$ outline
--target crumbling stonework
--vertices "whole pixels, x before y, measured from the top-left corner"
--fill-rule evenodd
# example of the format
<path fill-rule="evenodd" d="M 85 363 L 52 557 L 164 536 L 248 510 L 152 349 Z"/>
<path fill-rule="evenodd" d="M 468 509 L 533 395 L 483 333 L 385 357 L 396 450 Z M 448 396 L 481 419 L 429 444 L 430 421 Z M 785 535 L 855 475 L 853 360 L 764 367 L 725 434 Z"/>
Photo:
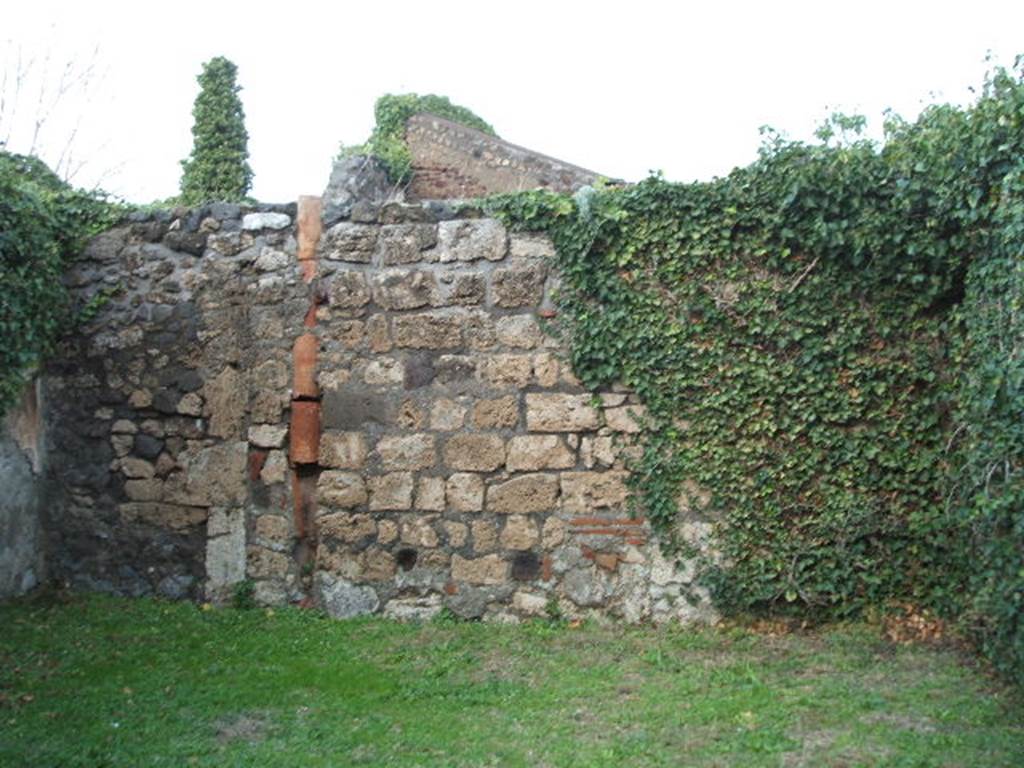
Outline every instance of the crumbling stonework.
<path fill-rule="evenodd" d="M 564 193 L 571 193 L 584 186 L 593 184 L 600 178 L 599 174 L 532 151 L 466 126 L 429 114 L 418 114 L 409 119 L 406 129 L 406 140 L 412 159 L 413 173 L 408 192 L 411 200 L 433 200 L 462 199 L 541 188 Z"/>
<path fill-rule="evenodd" d="M 441 204 L 395 201 L 374 165 L 341 163 L 324 198 L 301 198 L 298 205 L 249 207 L 223 204 L 138 215 L 94 239 L 67 278 L 78 302 L 107 296 L 93 320 L 66 343 L 44 375 L 50 411 L 52 504 L 45 519 L 51 572 L 71 585 L 124 593 L 227 601 L 241 584 L 251 583 L 258 602 L 315 604 L 338 618 L 374 612 L 397 618 L 427 618 L 446 608 L 463 617 L 502 620 L 555 613 L 568 617 L 601 614 L 639 622 L 714 618 L 705 595 L 691 585 L 693 568 L 664 561 L 646 521 L 629 517 L 626 463 L 643 406 L 628 392 L 589 393 L 580 386 L 544 323 L 554 316 L 552 246 L 543 236 L 508 232 L 500 222 Z M 683 534 L 698 542 L 708 531 L 694 522 Z"/>

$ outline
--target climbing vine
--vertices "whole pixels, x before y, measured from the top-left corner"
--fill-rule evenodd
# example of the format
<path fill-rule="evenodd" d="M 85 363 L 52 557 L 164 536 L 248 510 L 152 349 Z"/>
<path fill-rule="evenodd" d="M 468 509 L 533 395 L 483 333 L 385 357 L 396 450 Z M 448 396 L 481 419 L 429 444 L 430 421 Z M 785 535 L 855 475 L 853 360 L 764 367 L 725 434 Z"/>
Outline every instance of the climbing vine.
<path fill-rule="evenodd" d="M 792 142 L 768 132 L 757 162 L 710 183 L 672 184 L 656 176 L 624 189 L 584 189 L 573 198 L 538 191 L 493 198 L 485 205 L 515 228 L 548 231 L 556 246 L 562 288 L 559 302 L 575 372 L 592 389 L 620 382 L 639 394 L 649 409 L 632 477 L 638 507 L 662 533 L 667 549 L 682 552 L 678 523 L 694 515 L 712 521 L 716 556 L 703 563 L 702 577 L 724 609 L 844 616 L 898 598 L 969 616 L 991 651 L 1012 656 L 1005 669 L 1024 670 L 1024 629 L 1020 625 L 1024 579 L 1024 499 L 1020 473 L 1024 428 L 1021 308 L 1024 241 L 1024 84 L 1015 74 L 997 70 L 972 107 L 934 106 L 913 123 L 891 117 L 881 146 L 860 137 L 863 120 L 835 114 L 819 132 L 817 143 Z"/>
<path fill-rule="evenodd" d="M 64 267 L 78 253 L 86 238 L 112 224 L 121 210 L 102 195 L 74 189 L 61 180 L 37 158 L 0 151 L 0 416 L 20 393 L 30 372 L 50 349 L 60 333 L 72 321 L 66 291 L 61 281 Z"/>

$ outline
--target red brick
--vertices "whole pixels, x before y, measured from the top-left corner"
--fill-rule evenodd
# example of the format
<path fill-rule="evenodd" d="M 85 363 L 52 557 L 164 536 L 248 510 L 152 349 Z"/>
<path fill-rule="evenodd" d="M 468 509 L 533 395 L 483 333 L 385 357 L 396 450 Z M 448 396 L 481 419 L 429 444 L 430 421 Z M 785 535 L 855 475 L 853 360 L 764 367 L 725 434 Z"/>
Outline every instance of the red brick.
<path fill-rule="evenodd" d="M 298 228 L 298 258 L 299 262 L 315 260 L 316 248 L 322 232 L 321 209 L 322 209 L 321 198 L 314 196 L 300 196 L 298 200 L 297 220 Z"/>
<path fill-rule="evenodd" d="M 255 449 L 250 451 L 248 458 L 248 472 L 250 481 L 257 482 L 259 477 L 265 463 L 268 454 L 268 450 L 259 449 Z"/>

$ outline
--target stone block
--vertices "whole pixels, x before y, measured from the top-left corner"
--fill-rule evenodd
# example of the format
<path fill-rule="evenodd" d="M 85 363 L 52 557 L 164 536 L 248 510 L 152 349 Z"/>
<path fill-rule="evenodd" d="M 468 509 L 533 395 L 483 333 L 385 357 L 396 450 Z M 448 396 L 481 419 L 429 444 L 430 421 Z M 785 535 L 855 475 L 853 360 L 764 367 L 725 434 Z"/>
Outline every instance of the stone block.
<path fill-rule="evenodd" d="M 248 399 L 246 387 L 242 377 L 235 368 L 228 366 L 223 369 L 212 379 L 206 382 L 202 391 L 209 422 L 207 429 L 210 436 L 236 440 L 242 436 L 243 421 Z"/>
<path fill-rule="evenodd" d="M 416 223 L 381 225 L 377 243 L 377 251 L 379 263 L 384 266 L 408 264 L 420 261 L 433 261 L 437 256 L 430 250 L 436 245 L 438 237 L 436 226 L 432 224 Z"/>
<path fill-rule="evenodd" d="M 398 470 L 415 470 L 431 468 L 436 462 L 436 455 L 433 436 L 425 433 L 419 434 L 382 437 L 379 441 L 376 449 L 382 468 L 389 471 Z"/>
<path fill-rule="evenodd" d="M 367 502 L 368 498 L 367 491 L 363 477 L 357 473 L 338 470 L 327 470 L 320 473 L 317 483 L 317 499 L 320 506 L 326 507 L 349 508 L 357 507 Z"/>
<path fill-rule="evenodd" d="M 553 243 L 547 235 L 528 233 L 512 233 L 509 240 L 509 254 L 512 259 L 549 259 L 554 258 L 556 254 Z"/>
<path fill-rule="evenodd" d="M 556 508 L 559 490 L 559 481 L 557 475 L 543 474 L 531 474 L 520 476 L 499 484 L 490 486 L 487 491 L 486 506 L 488 512 L 504 514 L 525 514 L 551 512 Z"/>
<path fill-rule="evenodd" d="M 575 452 L 570 449 L 559 435 L 524 435 L 514 437 L 509 441 L 506 465 L 509 471 L 534 471 L 544 469 L 567 469 L 575 466 L 576 460 Z"/>
<path fill-rule="evenodd" d="M 363 273 L 350 270 L 335 272 L 331 277 L 327 288 L 330 306 L 341 309 L 357 309 L 369 304 L 371 297 L 370 287 Z"/>
<path fill-rule="evenodd" d="M 515 262 L 510 266 L 497 269 L 493 272 L 491 280 L 491 298 L 496 307 L 509 308 L 534 307 L 540 305 L 543 298 L 544 284 L 546 276 L 546 269 L 543 264 L 531 262 Z"/>
<path fill-rule="evenodd" d="M 498 429 L 515 428 L 519 421 L 519 401 L 517 395 L 509 395 L 497 398 L 480 400 L 474 404 L 471 418 L 473 426 L 479 429 Z"/>
<path fill-rule="evenodd" d="M 204 508 L 173 504 L 149 502 L 122 503 L 117 508 L 121 521 L 126 524 L 135 523 L 143 523 L 166 529 L 182 531 L 205 522 L 208 516 L 208 510 Z"/>
<path fill-rule="evenodd" d="M 266 229 L 277 230 L 285 229 L 291 225 L 291 217 L 284 213 L 266 212 L 260 212 L 258 213 L 250 213 L 243 216 L 241 224 L 243 231 L 254 231 Z"/>
<path fill-rule="evenodd" d="M 473 541 L 473 549 L 476 554 L 483 554 L 493 551 L 497 546 L 498 535 L 496 526 L 494 522 L 490 520 L 473 520 L 470 525 Z"/>
<path fill-rule="evenodd" d="M 604 409 L 604 415 L 607 426 L 613 430 L 619 432 L 633 434 L 638 433 L 642 430 L 639 422 L 643 417 L 645 410 L 642 406 L 632 405 Z"/>
<path fill-rule="evenodd" d="M 389 601 L 384 607 L 383 614 L 386 618 L 398 621 L 411 622 L 424 622 L 432 619 L 442 610 L 441 595 L 434 594 L 425 596 L 396 598 Z"/>
<path fill-rule="evenodd" d="M 395 472 L 369 478 L 368 482 L 370 494 L 369 507 L 371 511 L 406 510 L 412 509 L 412 499 L 414 484 L 412 472 Z"/>
<path fill-rule="evenodd" d="M 539 353 L 533 357 L 533 366 L 534 376 L 538 385 L 549 388 L 556 386 L 559 379 L 559 362 L 553 354 L 549 353 Z"/>
<path fill-rule="evenodd" d="M 363 377 L 366 384 L 372 386 L 394 386 L 403 384 L 406 377 L 406 367 L 402 361 L 392 358 L 379 358 L 369 362 L 363 372 Z"/>
<path fill-rule="evenodd" d="M 432 526 L 433 516 L 421 516 L 417 515 L 405 520 L 401 525 L 401 543 L 417 548 L 433 549 L 439 545 L 439 539 L 437 533 Z"/>
<path fill-rule="evenodd" d="M 281 546 L 285 546 L 291 542 L 292 536 L 291 524 L 288 518 L 281 515 L 266 514 L 256 517 L 254 529 L 256 536 L 266 542 Z"/>
<path fill-rule="evenodd" d="M 396 570 L 396 564 L 394 556 L 386 550 L 376 547 L 369 547 L 359 557 L 359 561 L 362 579 L 373 582 L 387 581 L 394 577 Z"/>
<path fill-rule="evenodd" d="M 495 470 L 505 463 L 505 449 L 504 442 L 498 435 L 486 434 L 462 433 L 449 438 L 444 447 L 444 462 L 450 469 L 488 472 Z"/>
<path fill-rule="evenodd" d="M 387 310 L 410 310 L 440 304 L 440 296 L 436 280 L 432 272 L 419 270 L 388 269 L 374 275 L 372 282 L 373 300 L 380 307 Z"/>
<path fill-rule="evenodd" d="M 545 393 L 530 393 L 525 396 L 527 429 L 533 432 L 577 432 L 597 429 L 600 423 L 598 411 L 591 405 L 591 396 L 583 394 Z"/>
<path fill-rule="evenodd" d="M 530 382 L 532 373 L 532 360 L 529 355 L 507 354 L 499 354 L 485 357 L 480 361 L 480 377 L 486 382 L 495 387 L 523 389 Z"/>
<path fill-rule="evenodd" d="M 446 499 L 448 507 L 457 512 L 478 512 L 483 510 L 484 490 L 484 484 L 482 478 L 478 475 L 470 473 L 455 473 L 449 477 L 446 483 Z"/>
<path fill-rule="evenodd" d="M 229 513 L 222 511 L 211 516 L 205 554 L 206 588 L 208 592 L 215 593 L 223 588 L 244 581 L 246 573 L 246 545 L 244 511 L 237 510 Z M 220 517 L 216 536 L 209 533 L 216 517 Z"/>
<path fill-rule="evenodd" d="M 461 333 L 462 317 L 458 315 L 433 312 L 421 313 L 394 317 L 392 323 L 392 336 L 395 345 L 402 348 L 423 349 L 456 349 L 462 345 L 462 337 Z"/>
<path fill-rule="evenodd" d="M 365 465 L 367 454 L 366 440 L 363 433 L 354 431 L 324 431 L 319 440 L 319 462 L 321 466 L 339 469 L 362 469 Z"/>
<path fill-rule="evenodd" d="M 341 222 L 329 228 L 324 234 L 320 242 L 319 250 L 321 257 L 329 260 L 342 261 L 353 263 L 370 263 L 376 249 L 379 230 L 377 226 Z"/>
<path fill-rule="evenodd" d="M 447 272 L 440 274 L 441 294 L 441 303 L 446 306 L 478 306 L 483 304 L 486 298 L 486 277 L 480 272 Z"/>
<path fill-rule="evenodd" d="M 451 567 L 452 577 L 455 581 L 478 585 L 496 585 L 508 582 L 509 564 L 497 554 L 492 554 L 477 558 L 467 559 L 456 554 L 452 556 Z"/>
<path fill-rule="evenodd" d="M 249 427 L 248 434 L 249 443 L 257 447 L 264 448 L 279 448 L 283 446 L 287 433 L 287 427 L 281 426 L 261 424 Z"/>
<path fill-rule="evenodd" d="M 355 545 L 367 542 L 375 536 L 377 530 L 376 523 L 369 514 L 336 513 L 323 516 L 317 520 L 318 535 L 323 540 L 332 540 L 351 545 Z"/>
<path fill-rule="evenodd" d="M 377 594 L 370 586 L 357 586 L 343 579 L 336 578 L 328 573 L 317 573 L 316 585 L 320 605 L 331 618 L 344 619 L 375 613 L 380 604 Z"/>
<path fill-rule="evenodd" d="M 565 472 L 561 474 L 562 509 L 565 513 L 575 515 L 585 515 L 595 510 L 604 509 L 620 509 L 625 506 L 629 491 L 626 482 L 628 475 L 627 471 L 607 471 L 605 472 Z"/>
<path fill-rule="evenodd" d="M 438 260 L 442 262 L 468 262 L 483 259 L 490 261 L 498 261 L 505 258 L 507 247 L 507 232 L 501 223 L 493 219 L 445 220 L 438 225 Z"/>
<path fill-rule="evenodd" d="M 155 467 L 151 462 L 135 457 L 126 457 L 121 460 L 120 464 L 122 473 L 128 478 L 137 479 L 146 479 L 153 478 L 155 474 Z"/>
<path fill-rule="evenodd" d="M 270 451 L 267 456 L 260 473 L 260 481 L 267 485 L 285 482 L 289 468 L 284 451 Z"/>
<path fill-rule="evenodd" d="M 463 428 L 467 409 L 455 401 L 447 398 L 440 398 L 433 403 L 430 413 L 430 428 L 439 431 L 453 431 Z"/>
<path fill-rule="evenodd" d="M 512 515 L 506 520 L 499 539 L 502 547 L 513 550 L 530 550 L 539 540 L 540 536 L 536 525 L 530 518 L 523 515 Z"/>
<path fill-rule="evenodd" d="M 147 502 L 152 502 L 161 501 L 164 497 L 164 481 L 159 479 L 130 479 L 125 481 L 124 486 L 124 494 L 130 501 Z"/>
<path fill-rule="evenodd" d="M 436 477 L 421 477 L 417 484 L 415 500 L 415 506 L 416 510 L 441 512 L 445 511 L 445 488 L 446 484 L 444 478 Z"/>
<path fill-rule="evenodd" d="M 507 347 L 527 350 L 536 348 L 542 344 L 544 337 L 534 316 L 530 314 L 502 316 L 496 321 L 496 330 L 498 342 Z"/>
<path fill-rule="evenodd" d="M 460 548 L 466 543 L 468 535 L 468 528 L 464 523 L 452 521 L 444 521 L 443 523 L 449 547 Z"/>
<path fill-rule="evenodd" d="M 542 532 L 542 547 L 546 550 L 551 550 L 561 545 L 565 540 L 568 527 L 564 521 L 559 518 L 552 516 L 545 520 Z"/>
<path fill-rule="evenodd" d="M 391 425 L 395 419 L 395 406 L 393 398 L 387 395 L 374 392 L 326 389 L 322 401 L 322 418 L 324 429 L 361 430 L 368 424 Z"/>

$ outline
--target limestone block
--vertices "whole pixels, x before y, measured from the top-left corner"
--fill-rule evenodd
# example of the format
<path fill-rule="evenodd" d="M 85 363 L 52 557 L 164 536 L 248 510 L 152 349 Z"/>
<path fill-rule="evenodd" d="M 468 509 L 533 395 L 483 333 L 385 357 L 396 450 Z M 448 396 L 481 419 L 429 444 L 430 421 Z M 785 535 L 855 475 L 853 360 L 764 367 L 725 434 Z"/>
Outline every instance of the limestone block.
<path fill-rule="evenodd" d="M 454 349 L 460 347 L 462 343 L 461 327 L 463 318 L 458 315 L 433 312 L 396 316 L 392 322 L 392 335 L 395 345 L 402 348 L 425 349 Z"/>
<path fill-rule="evenodd" d="M 473 426 L 479 429 L 492 429 L 515 428 L 519 420 L 519 401 L 517 395 L 509 395 L 497 398 L 481 400 L 474 404 L 471 419 Z"/>
<path fill-rule="evenodd" d="M 544 337 L 536 320 L 532 314 L 524 314 L 520 315 L 512 315 L 498 318 L 496 325 L 496 332 L 499 343 L 507 347 L 522 349 L 533 349 L 539 346 L 543 341 Z"/>
<path fill-rule="evenodd" d="M 513 608 L 519 613 L 531 616 L 544 616 L 546 613 L 548 598 L 543 595 L 534 594 L 522 591 L 518 591 L 513 596 L 512 600 Z"/>
<path fill-rule="evenodd" d="M 381 358 L 370 361 L 367 365 L 363 375 L 365 383 L 372 386 L 378 385 L 385 386 L 401 385 L 405 379 L 406 369 L 402 361 L 391 358 Z"/>
<path fill-rule="evenodd" d="M 438 259 L 442 262 L 466 262 L 484 259 L 491 261 L 498 261 L 505 258 L 507 247 L 507 232 L 501 223 L 493 219 L 445 220 L 438 225 Z"/>
<path fill-rule="evenodd" d="M 412 472 L 395 472 L 369 478 L 369 483 L 370 498 L 369 507 L 371 511 L 404 510 L 412 510 L 412 498 L 414 485 Z"/>
<path fill-rule="evenodd" d="M 495 387 L 510 387 L 518 389 L 524 388 L 530 381 L 532 373 L 532 358 L 528 355 L 506 354 L 487 356 L 481 360 L 480 373 L 482 379 Z"/>
<path fill-rule="evenodd" d="M 486 502 L 487 511 L 502 514 L 526 514 L 552 511 L 556 508 L 559 489 L 558 476 L 548 474 L 529 474 L 516 477 L 503 483 L 490 486 L 487 491 Z"/>
<path fill-rule="evenodd" d="M 211 436 L 229 439 L 241 438 L 243 421 L 248 398 L 245 383 L 241 375 L 235 368 L 228 366 L 223 369 L 212 379 L 206 382 L 203 389 L 206 415 L 210 418 L 207 430 Z"/>
<path fill-rule="evenodd" d="M 543 387 L 554 387 L 558 383 L 559 373 L 559 362 L 553 354 L 549 353 L 539 353 L 533 357 L 533 364 L 534 376 L 538 384 Z"/>
<path fill-rule="evenodd" d="M 482 272 L 474 272 L 440 272 L 441 304 L 445 306 L 478 306 L 484 303 L 486 296 L 486 279 Z"/>
<path fill-rule="evenodd" d="M 437 243 L 438 235 L 435 225 L 418 223 L 384 225 L 380 227 L 376 251 L 381 265 L 388 266 L 414 263 L 420 261 L 433 261 L 436 257 L 433 251 L 428 251 Z"/>
<path fill-rule="evenodd" d="M 398 538 L 398 524 L 392 520 L 386 519 L 381 519 L 377 521 L 378 531 L 378 542 L 381 544 L 389 544 Z"/>
<path fill-rule="evenodd" d="M 577 432 L 597 429 L 599 425 L 599 413 L 591 404 L 591 396 L 584 394 L 545 393 L 530 393 L 525 396 L 527 429 L 533 432 Z"/>
<path fill-rule="evenodd" d="M 505 442 L 497 435 L 487 434 L 461 433 L 448 439 L 444 447 L 444 461 L 449 468 L 457 470 L 482 471 L 486 472 L 495 470 L 505 462 Z"/>
<path fill-rule="evenodd" d="M 624 508 L 629 492 L 625 482 L 629 474 L 624 471 L 607 471 L 605 472 L 565 472 L 561 474 L 562 507 L 564 512 L 575 515 L 586 515 L 595 509 Z"/>
<path fill-rule="evenodd" d="M 415 500 L 415 506 L 416 510 L 443 512 L 445 508 L 445 489 L 446 483 L 444 478 L 436 477 L 421 477 L 418 481 Z"/>
<path fill-rule="evenodd" d="M 482 554 L 493 551 L 497 545 L 497 529 L 495 523 L 490 520 L 473 520 L 471 523 L 471 530 L 473 541 L 473 549 L 476 554 Z"/>
<path fill-rule="evenodd" d="M 359 560 L 362 578 L 368 581 L 387 581 L 395 576 L 396 568 L 395 559 L 391 553 L 378 547 L 370 547 L 360 555 Z"/>
<path fill-rule="evenodd" d="M 457 581 L 480 585 L 495 585 L 505 583 L 508 579 L 509 565 L 498 554 L 492 554 L 472 559 L 466 559 L 457 554 L 452 556 L 451 567 L 452 578 Z"/>
<path fill-rule="evenodd" d="M 155 474 L 155 468 L 153 464 L 143 459 L 132 457 L 124 457 L 120 463 L 122 472 L 127 478 L 138 479 L 146 479 L 153 478 Z"/>
<path fill-rule="evenodd" d="M 533 307 L 539 305 L 543 297 L 544 282 L 547 272 L 543 264 L 534 262 L 522 261 L 514 263 L 510 266 L 497 269 L 493 272 L 491 280 L 491 294 L 493 303 L 498 307 L 507 308 Z"/>
<path fill-rule="evenodd" d="M 419 622 L 428 621 L 435 617 L 442 609 L 441 596 L 437 594 L 425 595 L 426 596 L 396 598 L 389 601 L 384 607 L 383 614 L 387 618 L 399 621 L 406 621 Z"/>
<path fill-rule="evenodd" d="M 551 550 L 560 545 L 565 541 L 567 530 L 567 526 L 565 522 L 559 518 L 553 516 L 546 519 L 542 531 L 542 545 L 545 550 Z"/>
<path fill-rule="evenodd" d="M 434 445 L 434 437 L 426 433 L 397 436 L 386 436 L 381 438 L 377 445 L 376 451 L 380 459 L 381 467 L 386 470 L 414 470 L 431 468 L 436 462 L 436 453 Z"/>
<path fill-rule="evenodd" d="M 320 604 L 325 612 L 334 619 L 345 619 L 373 613 L 379 608 L 379 598 L 374 590 L 367 586 L 357 586 L 343 579 L 336 578 L 328 573 L 321 572 L 317 574 L 316 585 Z"/>
<path fill-rule="evenodd" d="M 482 478 L 478 475 L 470 473 L 455 473 L 448 478 L 446 485 L 446 499 L 448 507 L 457 512 L 478 512 L 483 510 L 484 490 L 484 484 Z"/>
<path fill-rule="evenodd" d="M 638 420 L 643 418 L 645 410 L 642 406 L 632 405 L 604 409 L 604 415 L 607 426 L 618 432 L 634 434 L 642 431 Z"/>
<path fill-rule="evenodd" d="M 270 272 L 280 270 L 286 268 L 289 264 L 291 260 L 288 254 L 284 251 L 268 247 L 263 247 L 253 264 L 254 269 L 260 272 Z"/>
<path fill-rule="evenodd" d="M 433 403 L 430 413 L 430 428 L 439 431 L 453 431 L 463 428 L 467 409 L 455 401 L 447 398 L 440 398 Z"/>
<path fill-rule="evenodd" d="M 576 463 L 575 453 L 571 451 L 559 435 L 524 435 L 513 437 L 509 442 L 506 466 L 509 471 L 532 471 L 544 469 L 563 469 L 572 468 Z"/>
<path fill-rule="evenodd" d="M 530 518 L 523 515 L 511 515 L 506 521 L 500 536 L 500 542 L 503 548 L 514 550 L 529 550 L 539 541 L 539 533 L 536 525 Z"/>
<path fill-rule="evenodd" d="M 554 247 L 549 237 L 541 234 L 523 233 L 514 233 L 510 235 L 509 248 L 509 254 L 513 259 L 526 258 L 549 259 L 556 255 Z"/>
<path fill-rule="evenodd" d="M 373 299 L 379 307 L 389 310 L 407 310 L 440 304 L 440 296 L 436 280 L 432 272 L 419 270 L 388 269 L 374 275 L 372 282 Z"/>
<path fill-rule="evenodd" d="M 205 555 L 206 587 L 207 591 L 216 591 L 244 580 L 246 573 L 246 547 L 244 511 L 240 510 L 225 511 L 220 510 L 212 514 L 208 526 L 208 536 Z M 210 529 L 217 530 L 217 535 L 210 534 Z"/>
<path fill-rule="evenodd" d="M 290 226 L 291 222 L 291 217 L 284 213 L 266 212 L 246 214 L 242 219 L 242 229 L 245 231 L 252 231 L 265 229 L 280 230 Z"/>
<path fill-rule="evenodd" d="M 377 529 L 375 521 L 371 516 L 366 514 L 338 513 L 322 516 L 317 521 L 318 533 L 321 539 L 338 541 L 348 544 L 358 544 L 374 537 Z"/>
<path fill-rule="evenodd" d="M 282 426 L 261 424 L 250 427 L 248 431 L 248 439 L 251 444 L 263 448 L 279 448 L 283 446 L 287 433 L 287 426 Z"/>
<path fill-rule="evenodd" d="M 367 454 L 366 440 L 362 432 L 354 431 L 328 431 L 321 433 L 319 444 L 319 462 L 321 466 L 339 469 L 362 469 L 365 465 Z"/>
<path fill-rule="evenodd" d="M 444 521 L 443 524 L 446 534 L 449 546 L 455 548 L 462 547 L 466 542 L 468 535 L 468 527 L 463 523 L 452 521 Z"/>
<path fill-rule="evenodd" d="M 256 518 L 254 529 L 256 536 L 264 541 L 281 546 L 290 543 L 292 536 L 291 523 L 289 519 L 281 515 L 265 514 Z"/>
<path fill-rule="evenodd" d="M 340 222 L 327 230 L 321 240 L 319 250 L 322 257 L 329 260 L 344 261 L 354 263 L 370 263 L 377 246 L 379 228 L 375 226 L 345 222 Z"/>
<path fill-rule="evenodd" d="M 439 545 L 439 538 L 431 523 L 435 516 L 422 516 L 418 515 L 404 521 L 401 526 L 401 542 L 413 547 L 433 549 Z"/>
<path fill-rule="evenodd" d="M 133 501 L 161 501 L 164 497 L 164 482 L 159 479 L 130 479 L 125 481 L 124 487 L 124 491 L 127 498 Z"/>
<path fill-rule="evenodd" d="M 327 470 L 320 473 L 317 484 L 317 498 L 320 505 L 327 507 L 352 508 L 366 503 L 368 496 L 366 487 L 362 476 L 356 473 L 337 470 Z"/>
<path fill-rule="evenodd" d="M 119 504 L 118 509 L 119 517 L 123 523 L 132 523 L 139 522 L 149 524 L 161 528 L 176 530 L 183 530 L 200 524 L 206 521 L 209 512 L 205 508 L 164 503 L 144 502 Z"/>
<path fill-rule="evenodd" d="M 328 288 L 328 293 L 330 306 L 343 309 L 354 309 L 363 307 L 370 302 L 371 296 L 370 287 L 365 277 L 362 273 L 350 270 L 338 271 L 331 276 Z"/>
<path fill-rule="evenodd" d="M 203 403 L 202 397 L 197 392 L 190 392 L 182 396 L 177 405 L 176 412 L 183 415 L 197 417 L 202 415 Z"/>

